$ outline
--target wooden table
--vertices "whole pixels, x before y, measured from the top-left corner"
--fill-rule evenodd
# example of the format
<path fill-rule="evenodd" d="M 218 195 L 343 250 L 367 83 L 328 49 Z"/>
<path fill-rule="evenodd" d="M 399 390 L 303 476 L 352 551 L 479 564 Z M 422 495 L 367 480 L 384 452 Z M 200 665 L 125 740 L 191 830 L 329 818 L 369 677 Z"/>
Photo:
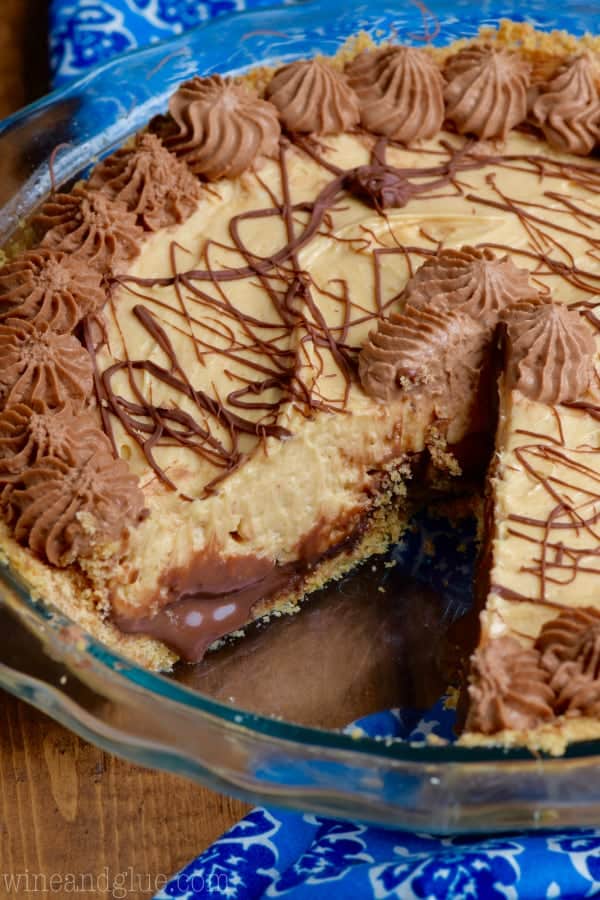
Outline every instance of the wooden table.
<path fill-rule="evenodd" d="M 70 887 L 76 877 L 88 893 L 79 895 L 101 899 L 126 896 L 130 900 L 150 897 L 163 881 L 232 825 L 248 809 L 243 804 L 169 775 L 142 769 L 112 757 L 86 743 L 31 708 L 0 692 L 0 900 L 18 897 L 41 899 L 79 896 Z M 45 0 L 0 0 L 0 118 L 47 90 L 47 5 Z M 20 884 L 8 882 L 8 876 L 20 877 Z"/>

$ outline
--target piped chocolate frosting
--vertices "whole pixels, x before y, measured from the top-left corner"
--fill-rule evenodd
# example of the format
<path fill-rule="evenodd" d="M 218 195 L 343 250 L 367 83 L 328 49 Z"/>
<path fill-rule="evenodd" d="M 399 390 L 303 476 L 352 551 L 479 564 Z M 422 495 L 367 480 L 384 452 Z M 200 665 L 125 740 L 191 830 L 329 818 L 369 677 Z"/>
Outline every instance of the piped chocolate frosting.
<path fill-rule="evenodd" d="M 138 223 L 146 230 L 152 231 L 185 221 L 196 208 L 202 192 L 200 184 L 186 164 L 167 150 L 155 134 L 144 133 L 137 136 L 133 146 L 121 149 L 96 166 L 89 180 L 89 188 L 101 191 L 113 200 L 124 204 L 130 213 L 136 214 Z"/>
<path fill-rule="evenodd" d="M 407 283 L 403 296 L 406 304 L 419 308 L 426 306 L 437 309 L 458 309 L 483 322 L 490 328 L 495 325 L 502 310 L 517 301 L 536 297 L 539 292 L 529 283 L 529 272 L 516 266 L 508 256 L 497 258 L 491 250 L 465 246 L 458 250 L 446 249 L 427 260 Z"/>
<path fill-rule="evenodd" d="M 12 527 L 16 539 L 55 566 L 66 566 L 99 550 L 113 551 L 110 545 L 121 542 L 126 536 L 129 527 L 135 525 L 144 514 L 144 495 L 124 461 L 115 459 L 103 440 L 94 449 L 79 446 L 76 453 L 68 460 L 45 454 L 29 467 L 3 491 L 0 500 L 1 511 Z"/>
<path fill-rule="evenodd" d="M 523 647 L 514 637 L 505 636 L 491 641 L 478 649 L 472 658 L 472 680 L 468 690 L 471 702 L 466 727 L 468 731 L 476 731 L 486 734 L 493 734 L 506 729 L 524 730 L 534 728 L 553 717 L 553 691 L 549 684 L 549 675 L 541 665 L 540 654 L 537 650 Z"/>
<path fill-rule="evenodd" d="M 447 119 L 452 122 L 461 134 L 474 134 L 483 139 L 504 139 L 510 130 L 526 119 L 527 111 L 527 91 L 530 79 L 530 70 L 524 59 L 516 54 L 486 46 L 474 46 L 465 48 L 452 56 L 445 62 L 444 75 L 447 83 L 444 92 Z"/>
<path fill-rule="evenodd" d="M 44 233 L 42 247 L 59 250 L 81 259 L 101 272 L 105 272 L 130 261 L 138 255 L 144 231 L 137 225 L 135 215 L 129 212 L 124 204 L 112 200 L 103 193 L 78 186 L 69 194 L 54 194 L 43 206 L 39 214 L 34 217 L 33 224 Z"/>
<path fill-rule="evenodd" d="M 367 130 L 406 143 L 422 138 L 431 138 L 441 129 L 444 118 L 443 79 L 441 73 L 428 53 L 420 48 L 390 46 L 374 50 L 363 51 L 346 68 L 347 80 L 359 98 L 361 123 Z"/>
<path fill-rule="evenodd" d="M 425 307 L 420 309 L 410 308 L 402 315 L 393 314 L 388 320 L 381 320 L 376 330 L 371 332 L 359 355 L 359 372 L 363 388 L 371 396 L 387 401 L 404 390 L 420 388 L 435 396 L 443 395 L 450 408 L 462 404 L 477 382 L 489 339 L 485 326 L 463 312 L 438 310 Z"/>
<path fill-rule="evenodd" d="M 196 77 L 182 84 L 170 99 L 169 110 L 174 127 L 164 138 L 166 147 L 185 161 L 193 173 L 211 181 L 226 177 L 235 177 L 250 167 L 260 156 L 274 156 L 277 151 L 280 129 L 277 111 L 273 105 L 259 98 L 253 91 L 229 78 L 214 75 L 206 78 Z"/>
<path fill-rule="evenodd" d="M 578 155 L 588 155 L 600 140 L 600 93 L 597 85 L 593 62 L 589 54 L 583 54 L 565 62 L 557 73 L 551 80 L 540 87 L 538 96 L 533 105 L 532 114 L 533 121 L 541 128 L 547 141 L 556 148 Z"/>
<path fill-rule="evenodd" d="M 535 645 L 541 656 L 541 665 L 549 674 L 551 687 L 555 694 L 554 706 L 557 715 L 577 716 L 582 715 L 596 717 L 600 716 L 600 611 L 593 608 L 577 608 L 567 610 L 544 625 Z"/>
<path fill-rule="evenodd" d="M 267 88 L 267 96 L 276 107 L 283 122 L 289 131 L 322 134 L 337 134 L 355 127 L 360 121 L 359 101 L 343 74 L 320 58 L 292 62 L 277 70 Z"/>
<path fill-rule="evenodd" d="M 74 409 L 81 410 L 91 399 L 93 387 L 92 363 L 88 353 L 74 336 L 57 334 L 45 324 L 35 326 L 23 320 L 10 319 L 0 326 L 0 405 L 4 407 L 18 403 L 32 404 L 39 401 L 54 409 L 70 403 Z"/>
<path fill-rule="evenodd" d="M 0 269 L 0 322 L 9 318 L 24 319 L 36 325 L 46 323 L 52 331 L 67 333 L 73 330 L 80 320 L 89 313 L 99 311 L 105 302 L 105 293 L 101 285 L 100 275 L 92 269 L 80 258 L 44 248 L 37 248 L 25 252 L 18 258 Z"/>
<path fill-rule="evenodd" d="M 67 462 L 82 454 L 89 455 L 99 447 L 108 452 L 112 452 L 111 444 L 92 415 L 80 412 L 75 415 L 70 404 L 59 410 L 51 410 L 43 403 L 35 400 L 31 406 L 20 403 L 9 407 L 0 414 L 0 482 L 7 479 L 12 481 L 45 456 L 52 456 Z"/>
<path fill-rule="evenodd" d="M 576 401 L 585 394 L 590 384 L 594 369 L 593 362 L 596 350 L 593 332 L 582 316 L 564 305 L 538 299 L 518 302 L 506 311 L 507 332 L 506 349 L 507 356 L 506 373 L 508 385 L 517 389 L 531 399 L 545 404 L 556 404 Z"/>

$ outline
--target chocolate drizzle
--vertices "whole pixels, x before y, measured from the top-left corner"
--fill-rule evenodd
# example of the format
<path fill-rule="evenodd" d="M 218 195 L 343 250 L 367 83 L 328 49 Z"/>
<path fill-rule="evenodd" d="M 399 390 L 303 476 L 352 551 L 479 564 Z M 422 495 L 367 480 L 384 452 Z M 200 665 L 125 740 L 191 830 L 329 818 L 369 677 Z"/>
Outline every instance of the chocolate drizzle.
<path fill-rule="evenodd" d="M 148 309 L 140 304 L 132 312 L 164 352 L 170 364 L 168 368 L 147 360 L 133 360 L 115 364 L 102 373 L 100 380 L 100 392 L 128 434 L 138 442 L 150 466 L 165 483 L 174 488 L 174 484 L 156 460 L 155 448 L 164 442 L 168 445 L 175 443 L 210 460 L 225 472 L 205 486 L 205 493 L 209 495 L 225 474 L 231 474 L 245 458 L 239 448 L 239 436 L 245 434 L 283 439 L 289 436 L 289 431 L 275 424 L 251 421 L 233 412 L 222 403 L 202 390 L 194 388 L 179 362 L 167 333 Z M 112 379 L 123 370 L 131 374 L 142 370 L 192 402 L 199 414 L 199 419 L 181 409 L 156 406 L 144 399 L 131 376 L 130 381 L 137 402 L 132 402 L 113 392 Z M 262 391 L 286 383 L 283 373 L 279 378 L 264 379 L 247 389 L 239 389 L 228 396 L 229 406 L 241 408 L 262 408 L 259 398 Z M 210 433 L 205 423 L 211 419 L 230 435 L 229 444 Z M 248 403 L 245 398 L 254 394 L 257 401 Z"/>
<path fill-rule="evenodd" d="M 337 329 L 329 325 L 321 309 L 323 287 L 314 285 L 299 263 L 298 252 L 323 230 L 335 240 L 328 224 L 330 212 L 347 191 L 369 199 L 381 213 L 389 200 L 405 203 L 412 195 L 427 196 L 448 184 L 460 172 L 480 167 L 480 162 L 465 158 L 463 150 L 454 151 L 440 164 L 423 168 L 398 169 L 386 164 L 384 144 L 376 146 L 371 165 L 335 171 L 314 200 L 292 203 L 288 163 L 289 143 L 283 139 L 280 150 L 281 197 L 272 197 L 273 205 L 235 215 L 228 224 L 231 246 L 243 263 L 225 268 L 212 267 L 213 253 L 223 248 L 206 243 L 202 256 L 206 267 L 180 271 L 179 262 L 183 255 L 174 245 L 171 250 L 174 275 L 162 278 L 119 277 L 119 284 L 140 301 L 131 310 L 137 321 L 165 355 L 163 363 L 127 356 L 96 374 L 97 393 L 106 432 L 112 436 L 112 421 L 116 416 L 129 436 L 138 444 L 156 475 L 172 489 L 176 484 L 159 460 L 162 448 L 176 444 L 210 462 L 215 468 L 214 478 L 207 482 L 202 495 L 212 493 L 222 480 L 236 470 L 254 444 L 270 438 L 281 440 L 290 437 L 289 429 L 278 424 L 280 410 L 287 402 L 307 417 L 316 411 L 343 412 L 351 384 L 356 381 L 356 361 L 360 347 L 348 345 L 348 335 L 355 324 L 377 318 L 380 308 L 366 314 L 362 305 L 347 301 L 345 323 Z M 244 366 L 248 374 L 233 377 L 232 389 L 223 398 L 192 385 L 183 369 L 167 331 L 159 320 L 163 307 L 155 289 L 174 288 L 180 309 L 180 325 L 194 341 L 199 361 L 210 353 Z M 269 256 L 257 256 L 243 238 L 250 224 L 254 227 L 274 216 L 283 221 L 288 239 Z M 231 300 L 235 284 L 248 280 L 260 285 L 271 303 L 270 317 L 258 320 Z M 327 380 L 307 379 L 301 363 L 304 356 L 313 356 L 316 370 L 332 364 L 346 387 L 336 396 L 326 394 Z M 171 406 L 155 404 L 140 389 L 136 373 L 146 373 L 171 390 L 174 401 Z M 198 340 L 194 329 L 204 315 L 213 316 L 218 311 L 218 330 Z M 116 386 L 121 374 L 126 374 L 132 395 L 128 400 Z M 88 334 L 86 345 L 95 359 L 101 351 Z M 340 297 L 349 296 L 346 282 L 339 285 Z M 289 345 L 293 337 L 298 337 L 297 350 Z M 234 330 L 244 336 L 233 340 Z"/>
<path fill-rule="evenodd" d="M 129 436 L 138 444 L 156 475 L 171 488 L 177 484 L 161 464 L 162 449 L 175 444 L 213 464 L 215 476 L 208 481 L 202 494 L 211 493 L 223 479 L 236 470 L 258 441 L 288 438 L 289 426 L 279 424 L 280 409 L 288 402 L 309 417 L 316 411 L 343 412 L 348 391 L 355 379 L 358 348 L 347 341 L 355 325 L 385 315 L 385 305 L 395 301 L 381 298 L 377 272 L 384 254 L 430 259 L 434 252 L 426 241 L 420 247 L 374 247 L 375 303 L 371 313 L 352 297 L 349 284 L 342 280 L 334 295 L 345 298 L 345 320 L 339 328 L 329 325 L 319 307 L 327 302 L 323 287 L 315 285 L 299 263 L 299 253 L 316 235 L 325 233 L 337 241 L 328 224 L 332 210 L 348 191 L 373 207 L 384 219 L 389 208 L 409 205 L 414 198 L 427 198 L 450 188 L 474 203 L 494 203 L 514 216 L 531 235 L 531 242 L 521 250 L 500 244 L 471 250 L 474 262 L 498 271 L 498 289 L 506 303 L 537 292 L 539 282 L 528 284 L 525 272 L 506 259 L 493 260 L 496 251 L 526 260 L 537 275 L 550 273 L 589 292 L 600 291 L 600 275 L 561 259 L 562 249 L 550 229 L 561 229 L 563 220 L 551 221 L 491 184 L 497 202 L 466 192 L 460 183 L 464 173 L 492 166 L 526 171 L 560 181 L 566 177 L 600 192 L 600 180 L 590 165 L 562 163 L 545 156 L 503 156 L 468 142 L 458 148 L 442 144 L 432 164 L 399 169 L 386 162 L 385 139 L 377 142 L 369 165 L 343 170 L 322 155 L 317 144 L 305 138 L 295 138 L 295 152 L 305 152 L 329 177 L 313 201 L 292 202 L 289 175 L 289 143 L 283 139 L 280 150 L 281 194 L 272 196 L 270 205 L 238 214 L 230 220 L 228 246 L 240 260 L 226 266 L 218 265 L 225 247 L 208 241 L 202 253 L 202 266 L 185 267 L 186 252 L 172 247 L 173 275 L 155 278 L 120 276 L 117 282 L 137 300 L 134 314 L 142 328 L 164 351 L 164 363 L 139 358 L 124 346 L 122 357 L 105 372 L 96 370 L 96 389 L 105 429 L 112 437 L 114 419 L 119 420 Z M 191 335 L 199 361 L 215 354 L 245 368 L 243 375 L 232 375 L 232 388 L 224 397 L 189 383 L 160 319 L 166 307 L 179 317 L 178 328 Z M 268 255 L 256 255 L 245 235 L 273 217 L 283 222 L 288 237 Z M 233 299 L 235 287 L 245 281 L 258 285 L 270 302 L 272 314 L 256 319 Z M 326 394 L 327 380 L 305 381 L 300 361 L 306 353 L 315 355 L 313 363 L 320 370 L 328 359 L 345 384 L 343 395 Z M 152 404 L 136 373 L 158 380 L 172 392 L 172 405 Z M 595 240 L 584 220 L 590 211 L 578 205 L 569 221 L 585 223 L 575 233 L 591 245 Z M 570 200 L 548 189 L 549 203 L 557 204 L 571 215 Z M 178 305 L 165 307 L 159 293 L 164 287 L 175 291 Z M 218 314 L 220 323 L 197 338 L 197 325 Z M 86 345 L 95 359 L 101 351 L 88 333 Z M 132 395 L 127 398 L 118 386 L 126 373 Z M 493 280 L 492 305 L 497 316 L 496 284 Z M 293 334 L 300 337 L 295 349 L 289 344 Z"/>
<path fill-rule="evenodd" d="M 83 324 L 102 424 L 114 447 L 100 439 L 94 454 L 90 442 L 98 436 L 89 422 L 75 435 L 59 423 L 88 402 L 92 373 L 75 351 L 76 340 L 50 331 L 74 328 L 82 313 L 41 315 L 42 325 L 6 323 L 4 336 L 9 352 L 0 374 L 6 404 L 26 400 L 0 416 L 0 476 L 11 479 L 3 501 L 18 538 L 58 566 L 120 541 L 143 514 L 141 493 L 124 463 L 111 458 L 122 430 L 142 451 L 150 469 L 164 485 L 177 489 L 177 479 L 161 455 L 175 448 L 209 461 L 215 473 L 197 491 L 201 498 L 211 493 L 260 446 L 292 437 L 290 424 L 281 414 L 285 405 L 309 419 L 317 412 L 345 413 L 367 355 L 385 357 L 401 326 L 404 356 L 378 383 L 387 399 L 399 388 L 444 392 L 452 358 L 461 354 L 460 331 L 473 354 L 461 360 L 463 379 L 451 387 L 459 403 L 470 392 L 496 318 L 510 291 L 491 292 L 493 302 L 472 308 L 412 310 L 410 327 L 388 313 L 401 299 L 402 283 L 393 296 L 382 296 L 380 265 L 385 255 L 396 254 L 411 274 L 417 261 L 439 259 L 439 241 L 422 228 L 419 247 L 402 244 L 386 211 L 406 207 L 414 200 L 453 196 L 514 218 L 528 238 L 524 246 L 485 245 L 468 251 L 480 264 L 497 262 L 516 279 L 518 296 L 529 291 L 525 275 L 509 259 L 495 260 L 495 251 L 526 261 L 538 287 L 549 274 L 587 294 L 577 306 L 587 317 L 600 294 L 598 212 L 577 194 L 563 194 L 565 179 L 598 196 L 600 179 L 594 166 L 558 161 L 542 154 L 502 156 L 484 145 L 440 143 L 412 167 L 396 167 L 386 162 L 386 140 L 376 143 L 369 164 L 342 170 L 315 140 L 293 136 L 278 143 L 279 127 L 273 108 L 253 95 L 240 99 L 238 84 L 198 78 L 173 100 L 165 141 L 205 179 L 248 170 L 257 156 L 278 154 L 280 181 L 273 189 L 251 170 L 243 180 L 263 187 L 266 205 L 231 217 L 225 241 L 207 240 L 192 268 L 187 249 L 172 243 L 170 276 L 146 279 L 118 273 L 135 257 L 143 231 L 184 220 L 199 190 L 182 162 L 173 162 L 179 180 L 175 189 L 167 176 L 168 153 L 153 134 L 138 138 L 136 149 L 121 151 L 96 170 L 96 192 L 81 188 L 50 200 L 37 222 L 46 230 L 45 247 L 65 249 L 112 277 L 113 296 L 105 312 L 115 325 L 116 360 L 103 369 L 104 339 L 88 318 Z M 542 521 L 520 514 L 511 515 L 511 535 L 520 532 L 531 548 L 525 570 L 540 578 L 539 602 L 552 604 L 550 585 L 574 582 L 579 572 L 598 573 L 600 494 L 597 459 L 586 465 L 594 449 L 567 447 L 557 410 L 558 438 L 532 434 L 516 452 L 520 465 L 554 502 L 550 517 Z M 214 638 L 245 622 L 259 598 L 279 591 L 300 577 L 296 569 L 242 557 L 216 588 L 204 571 L 176 575 L 173 591 L 179 604 L 154 619 L 123 617 L 121 628 L 164 636 L 171 625 L 173 645 L 183 620 L 190 614 L 199 630 L 197 654 Z M 526 69 L 488 50 L 449 63 L 448 109 L 458 131 L 499 138 L 522 119 Z M 313 61 L 301 70 L 300 104 L 284 102 L 291 69 L 270 88 L 289 130 L 336 132 L 356 126 L 355 98 L 339 72 L 317 78 Z M 373 298 L 355 297 L 350 277 L 317 285 L 302 263 L 302 252 L 316 236 L 371 252 L 375 274 Z M 508 728 L 548 719 L 547 677 L 539 675 L 539 657 L 512 646 L 505 649 L 516 670 L 501 665 L 503 699 L 509 697 Z M 550 182 L 545 203 L 534 204 L 487 176 L 492 199 L 468 192 L 467 172 L 487 168 L 532 173 Z M 373 208 L 380 217 L 385 240 L 365 227 L 361 240 L 335 233 L 334 214 L 350 193 Z M 293 202 L 290 154 L 304 154 L 321 166 L 323 186 L 315 198 Z M 227 116 L 212 122 L 213 106 L 197 108 L 207 81 L 245 110 L 232 134 Z M 249 235 L 274 219 L 284 236 L 272 252 L 258 251 Z M 221 394 L 202 376 L 206 360 L 217 355 L 232 386 Z M 118 304 L 126 296 L 143 352 L 120 332 Z M 578 378 L 564 401 L 600 415 L 599 408 L 582 396 L 585 379 Z M 260 290 L 270 313 L 253 315 L 241 297 L 244 288 Z M 376 326 L 375 337 L 360 357 L 352 329 L 370 323 Z M 185 333 L 199 365 L 184 366 L 173 335 Z M 535 669 L 533 696 L 520 696 L 522 676 Z M 574 259 L 561 238 L 573 235 L 586 249 Z M 578 505 L 568 500 L 584 476 L 585 499 Z M 237 600 L 244 619 L 229 618 L 230 596 Z M 328 303 L 342 311 L 333 323 L 326 313 Z M 183 185 L 189 187 L 188 202 L 178 206 Z M 39 312 L 49 304 L 27 297 Z"/>
<path fill-rule="evenodd" d="M 558 407 L 550 407 L 556 424 L 555 435 L 540 434 L 533 430 L 520 433 L 524 440 L 513 452 L 518 466 L 525 472 L 534 492 L 544 497 L 548 512 L 537 516 L 524 512 L 509 512 L 507 534 L 522 545 L 524 563 L 519 571 L 534 578 L 538 589 L 523 595 L 498 583 L 492 583 L 490 592 L 506 599 L 539 603 L 553 609 L 561 609 L 563 604 L 555 598 L 557 591 L 571 584 L 576 591 L 579 577 L 600 577 L 600 449 L 588 446 L 573 446 L 568 442 L 563 418 L 565 411 Z"/>

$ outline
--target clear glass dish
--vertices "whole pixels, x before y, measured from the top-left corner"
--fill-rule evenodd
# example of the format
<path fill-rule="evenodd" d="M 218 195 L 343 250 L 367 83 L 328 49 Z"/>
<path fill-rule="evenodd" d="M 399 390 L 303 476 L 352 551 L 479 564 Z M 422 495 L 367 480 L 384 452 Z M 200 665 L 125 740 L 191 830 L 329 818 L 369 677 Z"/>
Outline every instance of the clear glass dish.
<path fill-rule="evenodd" d="M 572 746 L 564 759 L 534 758 L 527 751 L 469 750 L 455 746 L 419 746 L 352 736 L 336 730 L 353 718 L 392 705 L 427 706 L 444 686 L 443 657 L 454 641 L 451 623 L 467 604 L 454 595 L 440 599 L 414 581 L 387 575 L 388 570 L 368 567 L 308 604 L 298 616 L 255 630 L 242 642 L 210 655 L 201 666 L 179 668 L 173 678 L 154 675 L 127 662 L 33 599 L 11 570 L 0 567 L 0 685 L 105 749 L 145 765 L 163 768 L 250 800 L 439 833 L 597 824 L 600 814 L 600 742 Z M 51 168 L 57 184 L 69 180 L 163 109 L 175 84 L 197 72 L 240 73 L 258 64 L 272 64 L 317 52 L 334 53 L 349 35 L 363 29 L 379 40 L 395 33 L 401 41 L 416 40 L 425 33 L 421 12 L 396 0 L 382 5 L 334 0 L 259 11 L 221 19 L 167 43 L 129 54 L 105 65 L 0 124 L 0 241 L 4 241 L 51 187 Z M 506 17 L 524 19 L 521 4 L 491 0 L 478 4 L 430 2 L 441 29 L 436 41 L 445 43 Z M 593 3 L 566 6 L 534 0 L 527 4 L 527 19 L 540 28 L 560 27 L 578 34 L 596 27 L 597 11 Z"/>

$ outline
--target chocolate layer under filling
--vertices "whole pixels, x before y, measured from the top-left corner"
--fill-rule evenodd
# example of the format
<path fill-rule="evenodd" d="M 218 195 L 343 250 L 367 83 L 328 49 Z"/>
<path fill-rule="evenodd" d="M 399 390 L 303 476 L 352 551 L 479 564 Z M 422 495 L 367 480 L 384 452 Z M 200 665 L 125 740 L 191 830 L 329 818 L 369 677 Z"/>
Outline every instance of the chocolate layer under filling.
<path fill-rule="evenodd" d="M 255 618 L 255 608 L 259 605 L 266 614 L 278 596 L 294 592 L 317 565 L 339 554 L 350 551 L 358 544 L 367 527 L 369 516 L 364 516 L 345 538 L 324 551 L 319 549 L 325 538 L 323 526 L 318 526 L 301 543 L 298 557 L 295 561 L 282 564 L 263 558 L 242 555 L 225 558 L 217 553 L 201 553 L 186 570 L 167 572 L 161 579 L 157 596 L 168 601 L 154 614 L 137 617 L 127 614 L 115 614 L 114 621 L 123 632 L 150 635 L 166 643 L 187 661 L 199 661 L 210 646 L 221 638 L 243 628 Z"/>

